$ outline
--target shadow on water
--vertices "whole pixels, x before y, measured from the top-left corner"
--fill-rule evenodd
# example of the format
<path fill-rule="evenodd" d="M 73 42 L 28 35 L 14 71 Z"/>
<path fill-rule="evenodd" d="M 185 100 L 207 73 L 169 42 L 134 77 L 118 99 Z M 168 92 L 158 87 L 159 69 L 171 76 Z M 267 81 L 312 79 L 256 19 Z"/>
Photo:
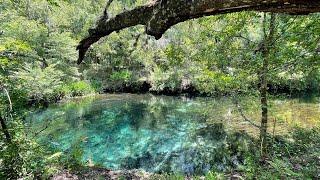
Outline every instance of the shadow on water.
<path fill-rule="evenodd" d="M 222 99 L 199 98 L 193 99 L 161 96 L 121 94 L 123 95 L 111 95 L 60 104 L 43 111 L 33 113 L 26 119 L 35 131 L 47 126 L 49 127 L 39 135 L 39 142 L 47 144 L 53 148 L 70 154 L 74 147 L 81 149 L 81 161 L 85 163 L 92 163 L 113 169 L 143 169 L 150 172 L 170 172 L 186 174 L 203 174 L 213 169 L 220 171 L 226 171 L 232 168 L 240 166 L 244 163 L 245 154 L 249 152 L 254 141 L 253 135 L 246 133 L 253 128 L 239 120 L 239 116 L 235 110 L 234 106 L 229 99 Z"/>

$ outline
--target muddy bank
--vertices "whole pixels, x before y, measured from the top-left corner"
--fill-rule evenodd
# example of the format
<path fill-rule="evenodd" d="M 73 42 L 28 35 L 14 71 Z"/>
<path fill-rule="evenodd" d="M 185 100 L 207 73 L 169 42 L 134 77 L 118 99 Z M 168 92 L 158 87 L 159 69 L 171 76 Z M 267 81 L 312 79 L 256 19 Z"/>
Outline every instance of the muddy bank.
<path fill-rule="evenodd" d="M 61 172 L 55 175 L 50 179 L 55 180 L 73 180 L 94 179 L 100 179 L 115 180 L 122 179 L 139 180 L 150 179 L 152 178 L 152 174 L 139 170 L 130 170 L 117 171 L 113 171 L 103 168 L 97 168 L 91 167 L 93 168 L 87 168 L 82 170 L 76 171 L 72 171 L 64 170 Z"/>
<path fill-rule="evenodd" d="M 72 171 L 64 170 L 50 178 L 52 180 L 94 180 L 98 179 L 105 180 L 117 180 L 121 179 L 126 180 L 160 180 L 175 179 L 194 180 L 198 180 L 213 179 L 203 176 L 194 176 L 196 177 L 189 176 L 184 176 L 164 174 L 158 174 L 150 173 L 140 170 L 130 170 L 114 171 L 102 168 L 98 168 L 92 167 L 84 170 L 76 171 Z M 235 172 L 227 174 L 226 174 L 220 177 L 223 179 L 232 179 L 236 180 L 240 179 L 244 179 L 244 175 L 240 173 L 235 171 Z"/>

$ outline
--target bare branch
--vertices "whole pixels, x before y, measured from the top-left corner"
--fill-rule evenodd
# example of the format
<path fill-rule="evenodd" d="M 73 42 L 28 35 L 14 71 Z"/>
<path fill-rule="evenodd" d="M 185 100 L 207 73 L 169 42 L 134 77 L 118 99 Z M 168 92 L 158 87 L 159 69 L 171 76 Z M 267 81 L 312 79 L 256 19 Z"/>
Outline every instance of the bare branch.
<path fill-rule="evenodd" d="M 237 100 L 234 96 L 233 99 L 233 101 L 236 106 L 238 111 L 243 119 L 248 122 L 253 126 L 260 129 L 260 126 L 256 124 L 252 121 L 246 117 L 240 104 L 238 100 L 238 98 Z"/>
<path fill-rule="evenodd" d="M 108 0 L 108 1 L 104 10 L 104 13 L 103 13 L 107 20 L 109 18 L 108 15 L 108 9 L 113 1 L 114 0 Z"/>
<path fill-rule="evenodd" d="M 6 95 L 9 102 L 9 111 L 12 112 L 12 103 L 8 90 L 6 88 L 2 87 Z"/>

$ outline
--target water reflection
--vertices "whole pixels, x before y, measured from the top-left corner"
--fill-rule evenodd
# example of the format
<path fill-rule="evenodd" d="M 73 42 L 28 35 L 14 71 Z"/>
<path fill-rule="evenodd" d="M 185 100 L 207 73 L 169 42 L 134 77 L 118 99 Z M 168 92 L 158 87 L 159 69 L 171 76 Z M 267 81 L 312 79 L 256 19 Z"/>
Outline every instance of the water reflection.
<path fill-rule="evenodd" d="M 237 111 L 237 109 L 229 98 L 199 98 L 191 99 L 175 97 L 121 94 L 122 95 L 109 95 L 79 100 L 62 104 L 40 112 L 33 113 L 27 119 L 35 131 L 49 126 L 38 140 L 64 152 L 71 152 L 74 145 L 83 151 L 82 162 L 91 162 L 113 169 L 142 169 L 153 172 L 172 172 L 188 174 L 202 174 L 211 169 L 216 169 L 222 171 L 234 166 L 240 166 L 243 162 L 242 155 L 248 150 L 251 142 L 258 130 L 243 120 Z M 282 133 L 288 131 L 288 124 L 292 121 L 306 126 L 319 124 L 320 111 L 317 103 L 308 103 L 295 101 L 274 100 L 272 104 L 272 117 L 278 119 L 275 133 Z M 241 102 L 248 116 L 253 119 L 259 119 L 259 104 L 249 98 L 243 98 Z"/>

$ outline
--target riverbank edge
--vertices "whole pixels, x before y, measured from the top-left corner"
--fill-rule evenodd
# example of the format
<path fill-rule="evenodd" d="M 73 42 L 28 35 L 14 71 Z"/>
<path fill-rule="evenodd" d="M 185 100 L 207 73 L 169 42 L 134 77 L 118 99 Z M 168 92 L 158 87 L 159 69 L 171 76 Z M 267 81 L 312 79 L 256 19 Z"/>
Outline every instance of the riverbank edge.
<path fill-rule="evenodd" d="M 228 174 L 210 173 L 206 176 L 191 176 L 176 174 L 162 174 L 147 172 L 143 170 L 139 169 L 127 170 L 111 170 L 106 168 L 100 167 L 82 167 L 77 170 L 70 170 L 64 169 L 50 177 L 51 180 L 63 180 L 67 179 L 70 180 L 93 179 L 120 180 L 118 179 L 137 180 L 165 180 L 169 179 L 176 180 L 192 180 L 194 179 L 199 180 L 203 180 L 208 179 L 206 180 L 229 179 L 243 179 L 245 175 L 237 172 L 230 173 Z"/>
<path fill-rule="evenodd" d="M 46 97 L 36 100 L 30 96 L 25 104 L 25 107 L 29 107 L 46 108 L 50 106 L 48 105 L 55 104 L 61 102 L 65 102 L 69 100 L 104 94 L 119 94 L 123 93 L 138 94 L 150 94 L 154 95 L 175 96 L 180 96 L 193 98 L 194 97 L 221 97 L 251 95 L 259 97 L 259 91 L 249 92 L 239 90 L 229 91 L 218 91 L 212 90 L 212 92 L 203 92 L 199 90 L 193 85 L 189 85 L 178 88 L 171 89 L 167 87 L 160 90 L 153 90 L 151 84 L 147 82 L 140 82 L 142 83 L 128 85 L 124 84 L 116 88 L 111 86 L 112 87 L 101 87 L 97 89 L 92 87 L 88 84 L 85 85 L 91 90 L 76 89 L 71 92 L 67 93 L 62 91 L 54 95 L 50 98 Z M 303 97 L 310 94 L 315 94 L 320 95 L 320 92 L 310 92 L 307 90 L 303 91 L 291 90 L 283 88 L 269 86 L 268 91 L 269 95 L 274 96 L 284 97 L 295 98 Z"/>

